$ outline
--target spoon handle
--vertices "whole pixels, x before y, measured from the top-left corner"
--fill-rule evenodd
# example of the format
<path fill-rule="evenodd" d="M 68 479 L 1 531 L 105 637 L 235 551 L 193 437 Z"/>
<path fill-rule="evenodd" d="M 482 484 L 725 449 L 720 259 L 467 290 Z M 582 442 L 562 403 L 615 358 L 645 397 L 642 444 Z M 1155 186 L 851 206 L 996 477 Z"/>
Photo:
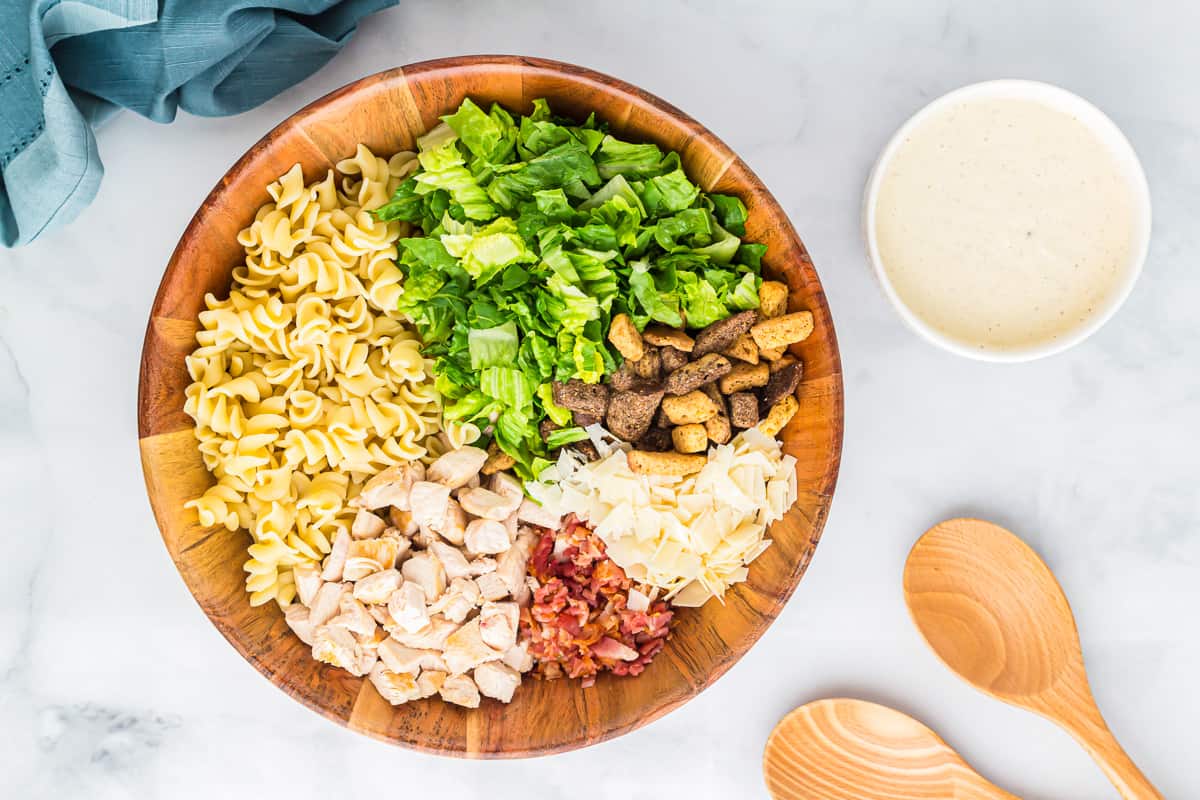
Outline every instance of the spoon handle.
<path fill-rule="evenodd" d="M 1101 715 L 1089 691 L 1085 698 L 1076 698 L 1077 702 L 1063 703 L 1055 716 L 1062 727 L 1070 733 L 1087 751 L 1126 800 L 1162 800 L 1163 796 L 1133 762 L 1120 745 Z"/>
<path fill-rule="evenodd" d="M 996 786 L 969 768 L 964 768 L 959 774 L 954 787 L 954 800 L 1022 800 L 1018 797 Z"/>

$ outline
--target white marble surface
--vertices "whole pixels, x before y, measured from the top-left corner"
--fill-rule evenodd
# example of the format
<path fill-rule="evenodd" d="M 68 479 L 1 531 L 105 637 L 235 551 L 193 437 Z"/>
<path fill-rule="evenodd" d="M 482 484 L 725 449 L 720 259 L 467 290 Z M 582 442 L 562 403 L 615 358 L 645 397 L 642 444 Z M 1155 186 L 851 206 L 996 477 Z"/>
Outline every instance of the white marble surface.
<path fill-rule="evenodd" d="M 1038 718 L 983 697 L 951 675 L 924 646 L 902 607 L 901 564 L 916 535 L 941 518 L 966 513 L 989 516 L 1023 534 L 1055 569 L 1076 611 L 1096 695 L 1117 735 L 1169 798 L 1196 797 L 1200 586 L 1200 369 L 1200 243 L 1200 116 L 1195 3 L 1010 0 L 1006 3 L 902 2 L 526 2 L 405 2 L 372 21 L 329 68 L 259 109 L 229 120 L 185 118 L 166 128 L 126 114 L 101 132 L 100 149 L 108 172 L 96 202 L 73 226 L 0 258 L 0 777 L 12 798 L 157 798 L 373 796 L 372 790 L 461 798 L 736 798 L 764 796 L 758 763 L 767 731 L 793 705 L 827 695 L 853 695 L 886 702 L 924 719 L 994 781 L 1030 799 L 1116 797 L 1098 770 L 1068 737 Z M 470 52 L 516 52 L 563 59 L 606 71 L 653 91 L 702 120 L 746 158 L 789 212 L 818 264 L 837 323 L 846 374 L 846 439 L 841 479 L 823 542 L 788 608 L 756 647 L 717 684 L 677 712 L 619 740 L 570 754 L 527 762 L 466 763 L 389 748 L 328 723 L 275 690 L 229 647 L 194 604 L 160 542 L 144 495 L 135 439 L 135 393 L 144 322 L 163 267 L 188 218 L 223 171 L 266 130 L 303 104 L 359 76 L 409 61 Z M 871 281 L 857 237 L 859 193 L 871 160 L 894 127 L 927 99 L 961 84 L 994 77 L 1037 77 L 1077 91 L 1113 115 L 1142 155 L 1154 197 L 1155 225 L 1149 264 L 1127 305 L 1099 335 L 1064 355 L 1019 367 L 971 363 L 935 350 L 902 327 Z"/>

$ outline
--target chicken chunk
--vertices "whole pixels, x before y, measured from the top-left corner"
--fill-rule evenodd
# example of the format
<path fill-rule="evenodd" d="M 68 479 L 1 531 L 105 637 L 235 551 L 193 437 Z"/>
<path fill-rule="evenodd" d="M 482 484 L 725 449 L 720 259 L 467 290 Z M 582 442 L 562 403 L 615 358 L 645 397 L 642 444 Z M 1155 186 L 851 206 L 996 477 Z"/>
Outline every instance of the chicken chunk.
<path fill-rule="evenodd" d="M 471 446 L 464 447 L 446 453 L 433 462 L 428 471 L 428 479 L 452 489 L 465 485 L 471 478 L 476 476 L 487 460 L 488 456 L 485 450 Z"/>
<path fill-rule="evenodd" d="M 387 526 L 385 520 L 370 511 L 363 509 L 359 509 L 353 522 L 351 534 L 354 539 L 368 539 L 377 537 Z"/>
<path fill-rule="evenodd" d="M 478 617 L 469 621 L 448 637 L 444 651 L 443 657 L 452 674 L 463 673 L 485 662 L 500 659 L 502 652 L 488 645 L 482 637 L 481 622 Z"/>
<path fill-rule="evenodd" d="M 508 589 L 509 593 L 516 597 L 524 586 L 524 581 L 530 550 L 523 546 L 523 540 L 529 537 L 525 534 L 520 534 L 515 545 L 503 554 L 498 560 L 496 572 Z"/>
<path fill-rule="evenodd" d="M 322 625 L 315 630 L 312 654 L 314 659 L 346 670 L 357 677 L 364 674 L 359 658 L 360 653 L 359 646 L 350 632 L 343 627 L 334 625 Z"/>
<path fill-rule="evenodd" d="M 391 596 L 388 601 L 388 611 L 399 626 L 409 633 L 417 633 L 430 625 L 430 617 L 427 609 L 425 592 L 417 582 L 411 581 L 406 581 Z"/>
<path fill-rule="evenodd" d="M 457 500 L 452 498 L 447 501 L 446 514 L 440 527 L 436 529 L 442 538 L 455 545 L 462 545 L 464 539 L 467 517 Z"/>
<path fill-rule="evenodd" d="M 322 583 L 320 566 L 314 562 L 307 562 L 294 566 L 292 572 L 297 591 L 297 597 L 304 606 L 311 606 L 314 598 Z"/>
<path fill-rule="evenodd" d="M 433 603 L 446 589 L 446 573 L 442 564 L 433 551 L 418 552 L 402 564 L 401 571 L 405 582 L 412 582 L 421 587 L 424 591 L 426 602 Z"/>
<path fill-rule="evenodd" d="M 361 636 L 370 636 L 375 632 L 377 625 L 374 619 L 362 604 L 354 598 L 351 592 L 345 590 L 339 598 L 339 614 L 329 621 L 327 625 L 344 627 L 352 633 Z"/>
<path fill-rule="evenodd" d="M 400 539 L 382 536 L 374 539 L 355 540 L 350 543 L 342 577 L 350 581 L 357 581 L 377 572 L 394 568 L 400 549 Z"/>
<path fill-rule="evenodd" d="M 467 675 L 454 675 L 445 679 L 439 689 L 440 696 L 445 701 L 469 708 L 478 708 L 480 701 L 480 695 L 477 687 L 473 680 Z"/>
<path fill-rule="evenodd" d="M 392 632 L 392 637 L 401 644 L 410 647 L 420 649 L 439 649 L 444 648 L 447 638 L 461 626 L 439 615 L 432 615 L 430 619 L 430 624 L 424 629 L 415 633 L 411 633 L 399 628 Z"/>
<path fill-rule="evenodd" d="M 510 648 L 502 656 L 502 662 L 510 667 L 520 673 L 528 672 L 533 666 L 533 657 L 529 654 L 527 643 L 522 642 Z"/>
<path fill-rule="evenodd" d="M 474 580 L 478 587 L 481 595 L 484 599 L 493 601 L 502 599 L 508 595 L 509 590 L 503 579 L 499 577 L 497 573 L 493 572 L 478 576 Z"/>
<path fill-rule="evenodd" d="M 498 700 L 504 703 L 510 702 L 516 689 L 520 686 L 521 676 L 516 670 L 500 662 L 490 662 L 479 665 L 474 671 L 473 677 L 480 693 L 484 696 Z"/>
<path fill-rule="evenodd" d="M 554 530 L 558 528 L 561 520 L 560 516 L 549 511 L 535 501 L 526 498 L 517 510 L 518 519 L 531 524 Z"/>
<path fill-rule="evenodd" d="M 387 513 L 393 529 L 398 531 L 402 536 L 410 536 L 416 533 L 419 528 L 412 515 L 411 510 L 403 511 L 392 506 Z"/>
<path fill-rule="evenodd" d="M 310 611 L 310 622 L 314 627 L 324 625 L 339 612 L 340 600 L 342 594 L 350 590 L 346 584 L 331 582 L 327 582 L 320 587 L 313 601 Z"/>
<path fill-rule="evenodd" d="M 475 558 L 468 563 L 470 575 L 474 577 L 497 571 L 498 563 L 496 559 L 487 556 Z"/>
<path fill-rule="evenodd" d="M 287 607 L 284 613 L 285 621 L 289 627 L 304 644 L 312 646 L 314 639 L 315 629 L 310 620 L 310 611 L 304 605 L 293 603 Z"/>
<path fill-rule="evenodd" d="M 485 488 L 474 488 L 459 494 L 458 500 L 464 511 L 477 517 L 489 520 L 501 521 L 516 511 L 522 501 L 523 497 L 504 496 Z"/>
<path fill-rule="evenodd" d="M 471 520 L 467 527 L 464 539 L 467 550 L 472 554 L 496 554 L 505 552 L 511 545 L 506 528 L 502 522 L 486 519 Z"/>
<path fill-rule="evenodd" d="M 425 479 L 425 469 L 423 464 L 416 461 L 389 467 L 373 477 L 366 483 L 358 496 L 351 501 L 351 505 L 370 510 L 393 506 L 406 511 L 409 507 L 409 494 L 412 484 Z"/>
<path fill-rule="evenodd" d="M 386 603 L 389 597 L 400 587 L 402 580 L 401 573 L 394 568 L 390 568 L 373 574 L 356 582 L 353 588 L 353 595 L 359 602 L 369 605 Z"/>
<path fill-rule="evenodd" d="M 351 542 L 351 536 L 343 528 L 335 535 L 330 553 L 325 557 L 321 578 L 326 581 L 342 581 L 342 574 Z"/>
<path fill-rule="evenodd" d="M 451 580 L 470 575 L 470 568 L 467 560 L 460 550 L 440 541 L 430 542 L 430 549 L 442 565 L 447 578 Z"/>
<path fill-rule="evenodd" d="M 475 607 L 480 599 L 480 590 L 474 581 L 464 577 L 458 577 L 453 580 L 445 593 L 430 608 L 430 613 L 440 613 L 451 621 L 461 623 Z"/>
<path fill-rule="evenodd" d="M 515 646 L 520 609 L 516 602 L 488 602 L 484 603 L 479 616 L 479 625 L 483 641 L 492 648 L 502 653 Z"/>
<path fill-rule="evenodd" d="M 420 698 L 426 698 L 438 693 L 448 676 L 447 672 L 443 670 L 423 670 L 419 676 L 417 682 L 420 692 Z"/>
<path fill-rule="evenodd" d="M 395 672 L 408 672 L 415 673 L 424 669 L 446 670 L 447 668 L 441 654 L 438 650 L 413 648 L 402 645 L 393 638 L 389 638 L 379 645 L 378 650 L 379 657 L 388 670 Z"/>
<path fill-rule="evenodd" d="M 448 513 L 451 488 L 442 484 L 428 481 L 419 481 L 414 484 L 410 492 L 411 510 L 414 522 L 422 527 L 437 530 L 444 525 Z"/>
<path fill-rule="evenodd" d="M 415 677 L 415 673 L 398 672 L 385 668 L 383 664 L 377 663 L 369 674 L 369 680 L 382 697 L 392 705 L 399 705 L 422 697 L 421 690 Z"/>

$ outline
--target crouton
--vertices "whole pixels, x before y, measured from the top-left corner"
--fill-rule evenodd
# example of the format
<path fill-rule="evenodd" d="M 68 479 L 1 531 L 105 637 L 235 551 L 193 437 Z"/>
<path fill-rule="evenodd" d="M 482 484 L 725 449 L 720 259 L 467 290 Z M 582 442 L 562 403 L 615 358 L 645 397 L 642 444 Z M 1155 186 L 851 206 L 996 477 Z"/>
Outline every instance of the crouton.
<path fill-rule="evenodd" d="M 722 353 L 728 357 L 752 364 L 757 364 L 759 360 L 758 348 L 753 339 L 747 332 L 738 337 L 731 346 L 724 350 Z"/>
<path fill-rule="evenodd" d="M 646 434 L 650 428 L 663 396 L 663 389 L 643 390 L 635 390 L 614 392 L 607 420 L 610 431 L 619 438 L 626 441 L 636 441 Z"/>
<path fill-rule="evenodd" d="M 759 422 L 758 401 L 752 393 L 735 393 L 729 397 L 730 411 L 729 415 L 732 425 L 738 428 L 749 428 L 754 426 Z"/>
<path fill-rule="evenodd" d="M 697 357 L 708 353 L 723 351 L 733 344 L 739 337 L 747 332 L 758 320 L 758 315 L 756 311 L 751 310 L 741 312 L 707 326 L 696 335 L 693 357 Z"/>
<path fill-rule="evenodd" d="M 769 407 L 773 406 L 785 397 L 793 394 L 799 385 L 802 375 L 802 366 L 798 361 L 788 366 L 771 374 L 770 379 L 763 392 L 762 399 L 764 406 Z"/>
<path fill-rule="evenodd" d="M 608 339 L 626 360 L 637 361 L 643 357 L 644 349 L 642 337 L 628 314 L 619 314 L 612 318 L 609 330 Z"/>
<path fill-rule="evenodd" d="M 718 413 L 703 423 L 708 438 L 716 444 L 724 444 L 728 442 L 732 435 L 731 425 L 729 417 L 723 413 Z"/>
<path fill-rule="evenodd" d="M 726 374 L 731 370 L 732 366 L 728 359 L 721 355 L 714 353 L 710 353 L 672 372 L 667 378 L 664 384 L 665 391 L 671 395 L 682 395 L 718 379 Z"/>
<path fill-rule="evenodd" d="M 661 347 L 669 346 L 690 354 L 694 348 L 694 340 L 683 331 L 660 325 L 651 325 L 644 330 L 642 336 L 644 341 L 650 344 Z"/>
<path fill-rule="evenodd" d="M 768 383 L 770 376 L 769 368 L 766 363 L 755 364 L 739 363 L 725 376 L 719 380 L 718 385 L 721 392 L 726 395 L 746 391 L 753 388 L 764 386 Z"/>
<path fill-rule="evenodd" d="M 788 288 L 785 284 L 775 281 L 763 281 L 759 289 L 759 314 L 762 319 L 776 318 L 783 315 L 787 311 Z"/>
<path fill-rule="evenodd" d="M 681 396 L 675 397 L 669 396 L 662 399 L 662 407 L 668 419 L 675 425 L 681 425 L 695 423 L 702 423 L 717 413 L 717 406 L 707 395 L 697 390 Z"/>
<path fill-rule="evenodd" d="M 658 382 L 660 378 L 661 366 L 661 360 L 659 349 L 654 347 L 650 347 L 643 350 L 643 355 L 640 359 L 630 362 L 635 376 L 643 381 Z"/>
<path fill-rule="evenodd" d="M 659 452 L 670 450 L 673 446 L 671 434 L 669 429 L 665 427 L 653 427 L 642 437 L 634 444 L 638 450 Z"/>
<path fill-rule="evenodd" d="M 771 408 L 766 418 L 758 424 L 758 430 L 769 436 L 776 436 L 792 418 L 796 413 L 799 407 L 799 403 L 795 395 L 789 395 Z"/>
<path fill-rule="evenodd" d="M 515 464 L 515 460 L 512 456 L 500 449 L 496 441 L 494 439 L 489 445 L 487 449 L 488 457 L 481 469 L 482 474 L 487 475 L 491 475 L 509 469 Z"/>
<path fill-rule="evenodd" d="M 812 333 L 814 325 L 812 312 L 802 311 L 765 320 L 756 324 L 750 329 L 753 337 L 760 350 L 780 347 L 803 341 Z"/>
<path fill-rule="evenodd" d="M 760 359 L 773 363 L 784 357 L 787 353 L 787 345 L 775 348 L 759 349 Z"/>
<path fill-rule="evenodd" d="M 596 416 L 604 416 L 607 407 L 609 391 L 608 387 L 602 384 L 589 384 L 577 379 L 572 379 L 566 382 L 553 381 L 552 386 L 553 401 L 558 405 L 564 408 Z"/>
<path fill-rule="evenodd" d="M 669 374 L 673 372 L 686 364 L 689 360 L 688 354 L 671 346 L 667 346 L 660 349 L 660 353 L 661 369 L 664 374 Z"/>
<path fill-rule="evenodd" d="M 782 354 L 781 356 L 769 364 L 769 369 L 772 375 L 773 374 L 793 364 L 797 364 L 798 360 L 793 356 L 789 354 Z"/>
<path fill-rule="evenodd" d="M 696 454 L 685 454 L 673 452 L 650 452 L 635 450 L 628 453 L 628 463 L 631 470 L 636 473 L 652 475 L 663 475 L 680 477 L 700 471 L 707 462 L 707 456 Z"/>
<path fill-rule="evenodd" d="M 708 440 L 708 435 L 704 424 L 695 423 L 678 426 L 671 431 L 672 441 L 676 450 L 681 453 L 698 453 L 706 451 Z"/>

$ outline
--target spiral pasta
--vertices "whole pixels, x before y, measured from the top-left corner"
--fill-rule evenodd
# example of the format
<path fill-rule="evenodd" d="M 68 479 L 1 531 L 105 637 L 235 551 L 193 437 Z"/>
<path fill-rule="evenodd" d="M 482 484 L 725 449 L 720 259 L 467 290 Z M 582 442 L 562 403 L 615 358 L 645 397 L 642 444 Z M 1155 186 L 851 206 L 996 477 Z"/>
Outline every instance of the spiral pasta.
<path fill-rule="evenodd" d="M 252 606 L 273 600 L 285 607 L 296 596 L 292 568 L 324 557 L 339 531 L 350 529 L 354 514 L 346 507 L 368 476 L 390 465 L 428 457 L 430 444 L 441 450 L 440 400 L 416 336 L 396 309 L 403 275 L 395 263 L 404 223 L 379 221 L 369 212 L 385 202 L 417 164 L 414 153 L 400 153 L 385 161 L 360 144 L 354 157 L 340 162 L 319 181 L 307 185 L 298 164 L 266 188 L 272 202 L 263 205 L 237 239 L 245 251 L 245 262 L 233 270 L 233 285 L 226 300 L 207 294 L 194 350 L 185 360 L 192 382 L 185 391 L 185 411 L 193 418 L 201 456 L 217 483 L 188 504 L 202 525 L 248 530 L 253 540 L 244 567 Z M 478 431 L 452 429 L 449 440 L 478 437 Z"/>

